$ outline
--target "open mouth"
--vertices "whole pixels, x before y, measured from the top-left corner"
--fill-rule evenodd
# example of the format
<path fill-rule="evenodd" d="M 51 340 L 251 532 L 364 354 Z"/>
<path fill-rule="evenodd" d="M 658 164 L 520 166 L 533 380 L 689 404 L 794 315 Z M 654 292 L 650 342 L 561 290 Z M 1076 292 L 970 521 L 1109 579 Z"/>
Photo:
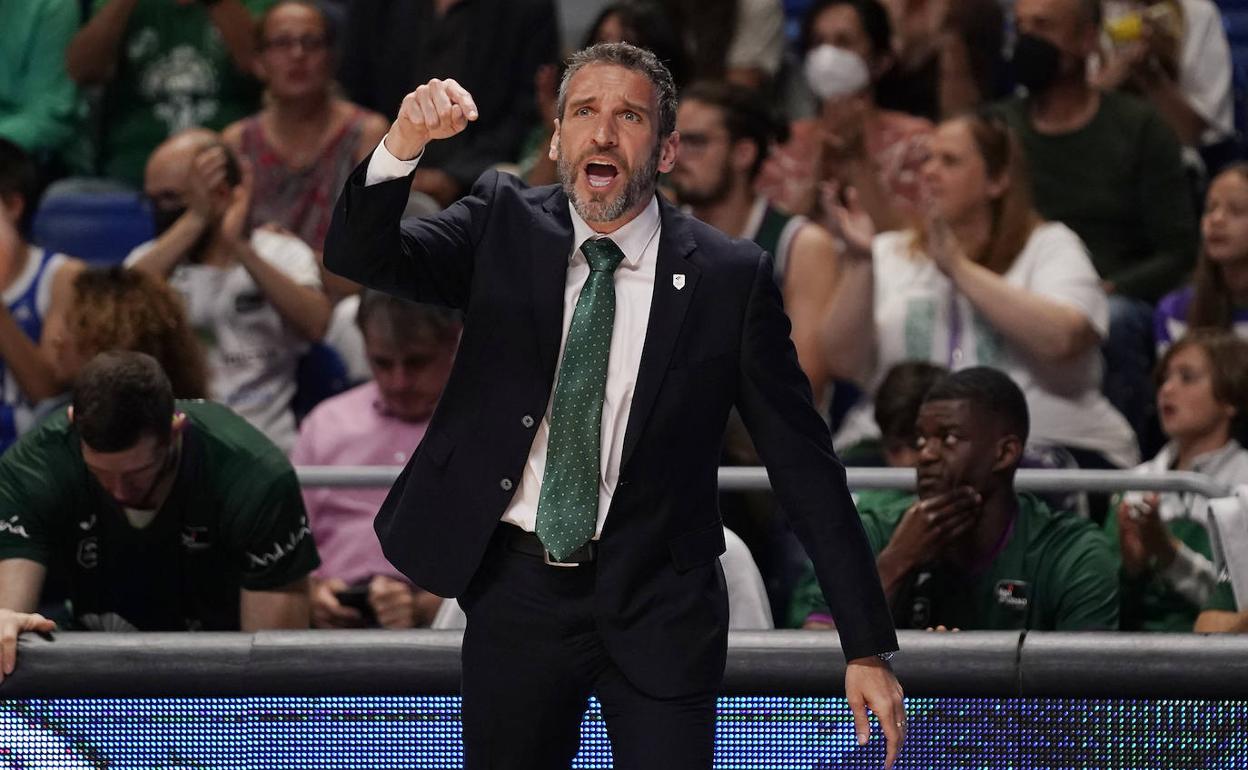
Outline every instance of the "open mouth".
<path fill-rule="evenodd" d="M 602 162 L 588 162 L 585 167 L 587 182 L 591 188 L 599 189 L 604 188 L 609 186 L 619 173 L 618 168 L 613 164 Z"/>

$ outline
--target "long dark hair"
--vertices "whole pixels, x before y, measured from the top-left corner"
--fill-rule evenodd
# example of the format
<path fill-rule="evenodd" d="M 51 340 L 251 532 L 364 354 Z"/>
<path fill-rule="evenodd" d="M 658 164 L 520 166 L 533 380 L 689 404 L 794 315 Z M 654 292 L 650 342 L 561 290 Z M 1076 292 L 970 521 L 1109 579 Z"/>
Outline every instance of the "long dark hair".
<path fill-rule="evenodd" d="M 1221 268 L 1217 263 L 1210 259 L 1202 245 L 1198 256 L 1193 281 L 1193 297 L 1187 313 L 1188 328 L 1207 327 L 1227 329 L 1231 328 L 1234 300 Z M 1248 182 L 1248 163 L 1241 162 L 1229 166 L 1218 175 L 1219 178 L 1229 174 L 1237 174 L 1243 181 Z"/>

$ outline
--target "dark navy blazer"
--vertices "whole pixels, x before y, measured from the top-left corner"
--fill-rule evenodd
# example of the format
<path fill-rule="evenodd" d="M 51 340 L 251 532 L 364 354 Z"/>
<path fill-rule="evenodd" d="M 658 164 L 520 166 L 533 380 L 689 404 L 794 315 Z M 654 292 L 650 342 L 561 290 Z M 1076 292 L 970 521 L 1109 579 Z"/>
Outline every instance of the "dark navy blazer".
<path fill-rule="evenodd" d="M 661 230 L 652 304 L 621 459 L 620 474 L 598 550 L 596 591 L 598 628 L 613 658 L 634 685 L 661 698 L 717 688 L 724 668 L 728 622 L 724 579 L 717 558 L 725 547 L 717 504 L 717 471 L 728 412 L 736 405 L 766 465 L 779 503 L 809 554 L 835 617 L 847 660 L 897 648 L 893 627 L 872 556 L 824 422 L 813 407 L 808 381 L 799 367 L 769 256 L 752 242 L 730 238 L 660 200 Z M 338 202 L 325 246 L 325 266 L 340 275 L 397 296 L 464 309 L 465 329 L 450 379 L 423 441 L 394 485 L 374 524 L 388 559 L 419 586 L 471 603 L 471 580 L 521 476 L 537 429 L 551 396 L 562 332 L 563 297 L 573 233 L 567 197 L 558 186 L 527 188 L 512 176 L 492 171 L 479 178 L 469 195 L 433 217 L 402 220 L 411 178 L 363 187 L 367 161 L 354 172 Z M 676 274 L 684 274 L 684 288 L 673 286 Z"/>

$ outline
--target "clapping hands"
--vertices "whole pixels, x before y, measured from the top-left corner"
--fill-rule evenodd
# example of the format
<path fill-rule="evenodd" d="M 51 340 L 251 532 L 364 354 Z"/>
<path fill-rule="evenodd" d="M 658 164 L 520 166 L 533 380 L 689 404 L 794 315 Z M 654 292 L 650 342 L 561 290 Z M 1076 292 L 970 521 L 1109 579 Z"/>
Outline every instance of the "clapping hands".
<path fill-rule="evenodd" d="M 870 260 L 872 244 L 876 231 L 875 225 L 870 216 L 861 205 L 856 190 L 851 187 L 842 187 L 840 183 L 834 181 L 822 183 L 819 188 L 822 216 L 822 225 L 841 243 L 843 255 L 852 260 Z"/>

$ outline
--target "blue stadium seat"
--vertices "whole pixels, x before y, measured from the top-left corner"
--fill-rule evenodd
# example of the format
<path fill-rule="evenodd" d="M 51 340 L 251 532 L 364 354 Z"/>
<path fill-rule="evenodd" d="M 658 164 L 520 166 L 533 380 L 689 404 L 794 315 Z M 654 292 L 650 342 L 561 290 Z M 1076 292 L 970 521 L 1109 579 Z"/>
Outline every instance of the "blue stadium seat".
<path fill-rule="evenodd" d="M 308 351 L 299 359 L 296 377 L 296 391 L 291 406 L 292 411 L 299 422 L 320 402 L 347 390 L 351 385 L 346 365 L 339 354 L 330 346 L 322 342 L 318 342 L 311 345 Z"/>
<path fill-rule="evenodd" d="M 52 187 L 44 197 L 35 215 L 32 231 L 33 241 L 46 249 L 71 255 L 96 264 L 113 264 L 121 262 L 134 247 L 153 238 L 152 218 L 141 195 L 135 191 L 102 185 L 80 184 L 59 184 Z"/>

